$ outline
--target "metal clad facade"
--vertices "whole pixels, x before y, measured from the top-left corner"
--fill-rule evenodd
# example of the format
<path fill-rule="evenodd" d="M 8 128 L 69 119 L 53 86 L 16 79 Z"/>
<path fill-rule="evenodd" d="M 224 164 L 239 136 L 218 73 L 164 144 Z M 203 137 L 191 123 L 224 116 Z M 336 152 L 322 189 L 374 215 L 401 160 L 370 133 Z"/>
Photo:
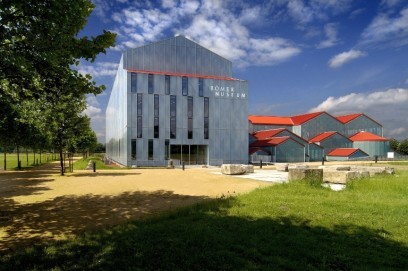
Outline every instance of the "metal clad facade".
<path fill-rule="evenodd" d="M 178 146 L 191 152 L 195 150 L 196 146 L 206 146 L 206 164 L 217 165 L 224 163 L 248 163 L 248 110 L 247 106 L 248 100 L 247 81 L 231 79 L 231 62 L 181 36 L 180 36 L 126 51 L 123 55 L 124 68 L 118 68 L 124 72 L 123 78 L 128 84 L 115 84 L 111 93 L 125 93 L 126 101 L 122 102 L 116 102 L 116 96 L 111 94 L 112 109 L 119 110 L 126 115 L 126 125 L 121 124 L 122 132 L 126 135 L 125 152 L 121 154 L 121 158 L 117 159 L 114 153 L 107 151 L 108 156 L 124 165 L 149 166 L 163 166 L 167 164 L 166 141 L 172 146 Z M 170 138 L 171 125 L 170 102 L 171 96 L 175 96 L 176 102 L 175 118 L 176 122 L 176 138 Z M 204 138 L 204 101 L 206 97 L 209 101 L 209 139 Z M 113 123 L 117 121 L 117 115 L 113 114 L 107 119 L 107 127 L 116 127 Z M 132 92 L 131 85 L 131 77 L 136 75 L 137 85 L 137 91 Z M 170 74 L 170 87 L 168 95 L 166 91 L 166 73 Z M 187 77 L 186 87 L 188 91 L 187 95 L 183 95 L 183 77 Z M 142 138 L 138 137 L 138 117 L 142 124 Z M 153 77 L 153 93 L 149 93 L 149 76 Z M 138 116 L 138 94 L 142 99 L 140 111 L 142 116 Z M 158 111 L 158 115 L 155 115 L 155 95 L 158 95 Z M 203 96 L 199 92 L 199 81 L 201 77 L 203 85 Z M 158 136 L 155 136 L 155 123 L 158 117 Z M 188 100 L 192 101 L 192 112 L 189 108 Z M 193 128 L 189 135 L 189 127 Z M 132 150 L 136 157 L 132 157 Z"/>
<path fill-rule="evenodd" d="M 374 121 L 364 115 L 362 115 L 357 118 L 345 124 L 344 125 L 344 136 L 345 134 L 348 138 L 349 137 L 361 131 L 365 131 L 381 136 L 383 136 L 383 127 Z"/>
<path fill-rule="evenodd" d="M 308 140 L 312 138 L 321 133 L 329 131 L 336 131 L 340 133 L 342 133 L 343 129 L 343 124 L 339 121 L 336 119 L 325 113 L 322 114 L 302 124 L 301 125 L 301 129 L 300 133 L 294 129 L 293 132 Z"/>
<path fill-rule="evenodd" d="M 128 113 L 127 109 L 128 99 L 127 88 L 128 90 L 128 77 L 127 71 L 123 69 L 123 57 L 122 55 L 118 68 L 112 89 L 111 95 L 106 110 L 106 152 L 111 159 L 122 164 L 126 164 L 127 160 L 128 142 L 128 133 L 127 129 Z"/>
<path fill-rule="evenodd" d="M 390 148 L 389 141 L 357 141 L 353 142 L 353 148 L 358 148 L 365 152 L 370 156 L 376 156 L 374 155 L 383 156 L 387 156 L 387 152 L 390 152 Z"/>

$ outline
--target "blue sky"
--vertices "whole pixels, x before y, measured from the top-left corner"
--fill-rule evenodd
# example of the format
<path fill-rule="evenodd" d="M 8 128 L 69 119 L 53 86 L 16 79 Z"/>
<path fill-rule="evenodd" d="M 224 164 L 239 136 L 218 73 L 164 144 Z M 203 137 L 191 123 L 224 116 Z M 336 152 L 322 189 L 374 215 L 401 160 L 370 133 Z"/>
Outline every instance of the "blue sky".
<path fill-rule="evenodd" d="M 116 46 L 108 50 L 106 55 L 100 55 L 94 63 L 84 62 L 77 68 L 83 73 L 90 73 L 97 84 L 104 84 L 107 90 L 96 97 L 90 95 L 86 112 L 91 117 L 92 125 L 100 141 L 104 143 L 105 123 L 105 112 L 121 51 L 181 34 L 227 58 L 233 62 L 233 77 L 249 81 L 249 113 L 264 115 L 293 115 L 316 111 L 326 111 L 334 115 L 363 112 L 380 122 L 384 127 L 384 136 L 400 139 L 408 138 L 408 0 L 275 0 L 265 1 L 215 0 L 163 1 L 92 0 L 96 6 L 85 29 L 79 35 L 96 36 L 104 29 L 118 33 Z"/>

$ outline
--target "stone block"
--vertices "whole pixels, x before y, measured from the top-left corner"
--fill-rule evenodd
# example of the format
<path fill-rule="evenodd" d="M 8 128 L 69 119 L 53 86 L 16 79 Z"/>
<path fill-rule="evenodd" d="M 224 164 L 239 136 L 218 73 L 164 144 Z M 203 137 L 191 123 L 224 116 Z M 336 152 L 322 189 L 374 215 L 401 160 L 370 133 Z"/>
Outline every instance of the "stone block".
<path fill-rule="evenodd" d="M 291 168 L 293 169 L 289 169 L 288 177 L 288 181 L 299 180 L 322 182 L 323 180 L 323 170 L 321 169 L 304 169 L 298 168 L 300 169 L 295 169 Z"/>
<path fill-rule="evenodd" d="M 288 171 L 288 163 L 276 163 L 274 164 L 277 171 L 289 172 Z"/>
<path fill-rule="evenodd" d="M 352 165 L 351 170 L 358 171 L 365 171 L 369 172 L 370 176 L 373 176 L 377 174 L 394 174 L 394 170 L 393 168 L 385 167 L 380 167 L 362 166 L 353 166 Z"/>
<path fill-rule="evenodd" d="M 327 183 L 329 183 L 346 184 L 348 181 L 357 179 L 369 177 L 370 176 L 368 172 L 366 171 L 342 171 L 328 170 L 324 170 L 323 173 L 323 181 Z"/>
<path fill-rule="evenodd" d="M 221 173 L 227 175 L 241 175 L 246 173 L 246 168 L 239 164 L 222 164 L 221 169 Z"/>
<path fill-rule="evenodd" d="M 350 166 L 340 165 L 331 165 L 329 166 L 319 166 L 320 169 L 335 171 L 350 171 L 351 169 L 351 167 Z"/>
<path fill-rule="evenodd" d="M 254 166 L 252 165 L 242 165 L 242 166 L 245 170 L 246 173 L 254 173 Z"/>
<path fill-rule="evenodd" d="M 307 169 L 309 168 L 308 165 L 304 164 L 289 164 L 288 166 L 288 170 L 293 169 Z"/>

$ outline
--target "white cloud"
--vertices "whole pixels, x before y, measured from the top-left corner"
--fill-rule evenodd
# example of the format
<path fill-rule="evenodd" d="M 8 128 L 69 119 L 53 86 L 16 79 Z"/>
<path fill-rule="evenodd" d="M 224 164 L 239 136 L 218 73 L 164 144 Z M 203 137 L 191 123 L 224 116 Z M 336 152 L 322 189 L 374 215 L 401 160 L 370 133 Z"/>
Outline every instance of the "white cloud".
<path fill-rule="evenodd" d="M 337 44 L 338 44 L 339 40 L 337 36 L 338 32 L 337 28 L 337 24 L 333 23 L 329 23 L 325 25 L 324 30 L 326 37 L 326 39 L 319 43 L 317 46 L 318 49 L 327 48 L 334 46 Z"/>
<path fill-rule="evenodd" d="M 408 8 L 404 8 L 396 17 L 392 17 L 388 14 L 382 13 L 375 17 L 368 27 L 362 32 L 360 44 L 363 45 L 382 44 L 394 46 L 400 46 L 408 44 Z"/>
<path fill-rule="evenodd" d="M 140 8 L 130 7 L 114 13 L 112 19 L 119 24 L 115 30 L 120 33 L 116 50 L 123 50 L 127 48 L 132 48 L 167 37 L 169 31 L 187 36 L 198 43 L 232 61 L 239 67 L 243 67 L 251 65 L 274 65 L 287 60 L 300 53 L 301 49 L 289 40 L 278 37 L 269 36 L 261 37 L 253 37 L 246 24 L 262 21 L 262 9 L 260 5 L 248 5 L 243 2 L 210 0 L 200 1 L 174 1 L 164 0 L 160 3 L 164 9 L 146 7 Z M 239 11 L 231 12 L 233 8 Z"/>
<path fill-rule="evenodd" d="M 87 117 L 93 118 L 97 117 L 102 111 L 100 108 L 92 106 L 93 105 L 88 105 L 86 109 L 84 111 L 85 114 L 89 116 Z"/>
<path fill-rule="evenodd" d="M 381 4 L 386 6 L 391 7 L 395 6 L 401 2 L 401 0 L 382 0 Z"/>
<path fill-rule="evenodd" d="M 336 68 L 340 67 L 346 63 L 358 58 L 365 56 L 366 54 L 365 52 L 356 50 L 349 50 L 351 51 L 344 52 L 337 55 L 333 57 L 329 60 L 329 66 L 332 68 Z"/>
<path fill-rule="evenodd" d="M 404 138 L 408 137 L 408 132 L 405 127 L 408 127 L 408 108 L 406 105 L 408 102 L 408 89 L 400 88 L 395 88 L 382 91 L 378 91 L 370 93 L 353 93 L 340 97 L 330 97 L 317 106 L 311 109 L 310 112 L 327 111 L 334 115 L 341 115 L 355 113 L 364 113 L 376 120 L 384 126 L 384 136 L 388 137 L 397 136 L 400 138 Z"/>
<path fill-rule="evenodd" d="M 114 76 L 116 73 L 118 67 L 118 63 L 108 62 L 94 62 L 96 63 L 87 64 L 81 63 L 78 67 L 78 72 L 84 75 L 86 74 L 90 74 L 93 78 L 97 77 L 110 76 Z"/>

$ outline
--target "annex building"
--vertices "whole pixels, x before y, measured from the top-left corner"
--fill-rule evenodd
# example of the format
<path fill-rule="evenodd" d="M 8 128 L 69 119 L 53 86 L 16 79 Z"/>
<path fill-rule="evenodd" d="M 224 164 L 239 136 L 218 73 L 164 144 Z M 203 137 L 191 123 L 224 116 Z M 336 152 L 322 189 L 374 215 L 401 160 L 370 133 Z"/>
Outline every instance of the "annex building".
<path fill-rule="evenodd" d="M 265 162 L 296 162 L 321 161 L 323 157 L 327 160 L 345 160 L 377 156 L 384 157 L 390 149 L 389 144 L 389 140 L 383 137 L 383 126 L 372 118 L 362 113 L 339 116 L 333 116 L 326 112 L 315 112 L 311 113 L 287 117 L 283 116 L 262 116 L 252 115 L 248 116 L 249 124 L 249 162 L 257 162 L 261 160 Z"/>
<path fill-rule="evenodd" d="M 106 151 L 109 159 L 126 166 L 165 166 L 170 158 L 177 164 L 183 162 L 187 165 L 205 164 L 210 165 L 220 165 L 224 163 L 248 163 L 248 101 L 248 90 L 247 81 L 232 78 L 232 62 L 207 49 L 183 36 L 177 36 L 165 40 L 124 51 L 121 58 L 106 111 Z"/>

